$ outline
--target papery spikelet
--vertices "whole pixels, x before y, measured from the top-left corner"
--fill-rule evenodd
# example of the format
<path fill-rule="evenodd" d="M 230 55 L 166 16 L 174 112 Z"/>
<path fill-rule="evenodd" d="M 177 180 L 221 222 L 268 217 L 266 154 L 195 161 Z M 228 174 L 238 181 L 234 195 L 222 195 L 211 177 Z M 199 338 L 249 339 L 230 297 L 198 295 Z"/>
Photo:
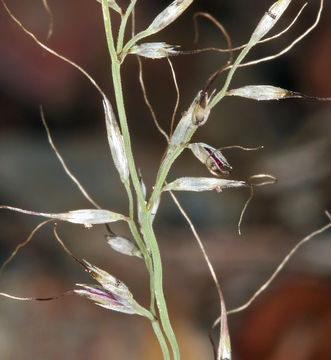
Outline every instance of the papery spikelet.
<path fill-rule="evenodd" d="M 136 256 L 141 258 L 142 256 L 140 251 L 133 241 L 130 240 L 126 238 L 120 236 L 106 235 L 105 237 L 107 241 L 107 242 L 111 247 L 114 250 L 120 253 L 131 256 Z"/>
<path fill-rule="evenodd" d="M 217 353 L 217 359 L 222 360 L 230 360 L 232 359 L 231 354 L 231 345 L 229 333 L 228 329 L 227 318 L 226 310 L 224 302 L 223 302 L 222 306 L 222 310 L 220 322 L 220 336 L 218 348 Z"/>
<path fill-rule="evenodd" d="M 273 4 L 261 19 L 254 31 L 251 37 L 251 41 L 255 43 L 262 39 L 273 27 L 277 22 L 280 18 L 289 5 L 292 0 L 279 0 Z"/>
<path fill-rule="evenodd" d="M 75 285 L 80 286 L 84 289 L 75 289 L 74 292 L 95 302 L 96 304 L 105 308 L 130 314 L 137 314 L 146 317 L 150 319 L 154 319 L 153 315 L 146 309 L 138 304 L 134 299 L 132 294 L 124 283 L 114 277 L 107 272 L 91 264 L 85 260 L 83 260 L 85 264 L 84 266 L 86 270 L 92 278 L 99 282 L 100 285 L 85 285 L 77 284 Z"/>
<path fill-rule="evenodd" d="M 169 152 L 171 149 L 181 145 L 187 144 L 190 140 L 193 134 L 197 127 L 203 125 L 207 120 L 210 112 L 209 105 L 209 100 L 203 92 L 204 91 L 200 91 L 195 98 L 187 111 L 183 115 L 175 129 L 174 133 L 170 139 L 169 148 Z M 203 105 L 200 104 L 203 103 Z"/>
<path fill-rule="evenodd" d="M 86 227 L 90 227 L 95 224 L 103 224 L 123 220 L 127 221 L 129 219 L 127 217 L 121 214 L 113 212 L 108 210 L 98 209 L 84 209 L 74 210 L 63 213 L 47 213 L 28 210 L 18 208 L 10 206 L 0 206 L 0 208 L 5 208 L 14 211 L 30 215 L 39 216 L 63 221 L 67 221 L 72 223 L 85 225 Z"/>
<path fill-rule="evenodd" d="M 53 218 L 78 224 L 83 224 L 87 226 L 92 225 L 99 224 L 103 224 L 117 221 L 122 220 L 128 220 L 124 215 L 112 212 L 108 210 L 96 209 L 80 209 L 78 210 L 74 210 L 66 213 L 52 214 L 48 214 Z"/>
<path fill-rule="evenodd" d="M 207 95 L 206 93 L 201 92 L 201 96 L 199 101 L 196 105 L 193 111 L 192 117 L 192 121 L 194 125 L 196 125 L 201 126 L 205 124 L 208 119 L 210 112 L 210 108 L 209 104 L 210 100 Z"/>
<path fill-rule="evenodd" d="M 129 171 L 128 164 L 125 151 L 123 138 L 116 120 L 114 112 L 108 99 L 104 98 L 103 103 L 105 115 L 106 124 L 108 140 L 112 156 L 115 166 L 119 173 L 121 178 L 122 182 L 128 181 L 129 175 Z"/>
<path fill-rule="evenodd" d="M 134 46 L 130 48 L 129 53 L 134 54 L 136 54 L 143 57 L 155 59 L 163 58 L 176 55 L 180 52 L 174 50 L 175 46 L 170 45 L 164 42 L 151 42 L 149 43 L 143 43 L 138 45 L 134 45 Z"/>
<path fill-rule="evenodd" d="M 255 100 L 261 101 L 278 100 L 286 98 L 303 97 L 300 94 L 281 88 L 268 85 L 249 85 L 236 89 L 232 89 L 226 92 L 226 96 L 236 96 L 243 97 Z"/>
<path fill-rule="evenodd" d="M 227 176 L 231 173 L 232 168 L 220 150 L 218 150 L 206 144 L 202 143 L 193 143 L 188 145 L 188 146 L 196 157 L 202 162 L 213 175 L 220 176 Z"/>
<path fill-rule="evenodd" d="M 86 270 L 90 275 L 93 278 L 104 288 L 111 293 L 122 298 L 127 299 L 133 296 L 132 295 L 129 290 L 127 286 L 122 282 L 107 272 L 95 266 L 84 260 L 86 266 Z"/>
<path fill-rule="evenodd" d="M 146 186 L 145 184 L 141 173 L 139 169 L 138 173 L 139 175 L 139 180 L 143 196 L 144 200 L 146 200 L 146 196 L 147 192 Z M 142 209 L 140 204 L 138 200 L 137 205 L 137 209 L 138 221 L 141 226 L 142 224 L 142 218 L 143 214 L 142 213 Z M 146 204 L 146 201 L 145 202 Z"/>
<path fill-rule="evenodd" d="M 175 0 L 158 15 L 157 16 L 150 25 L 147 30 L 152 34 L 153 34 L 160 31 L 169 25 L 174 21 L 192 4 L 193 0 Z"/>
<path fill-rule="evenodd" d="M 108 309 L 125 313 L 130 314 L 138 314 L 132 303 L 123 298 L 113 294 L 101 286 L 95 285 L 75 284 L 83 289 L 74 289 L 74 292 L 79 295 L 87 298 L 92 301 L 97 305 Z"/>
<path fill-rule="evenodd" d="M 182 145 L 188 142 L 190 138 L 191 134 L 196 129 L 196 125 L 192 123 L 193 112 L 199 101 L 201 95 L 200 91 L 193 101 L 189 108 L 183 115 L 175 129 L 173 134 L 170 139 L 169 150 L 172 148 L 176 148 L 178 145 Z"/>
<path fill-rule="evenodd" d="M 158 210 L 161 198 L 160 199 L 160 195 L 153 204 L 151 208 L 151 219 L 153 223 L 156 214 Z"/>
<path fill-rule="evenodd" d="M 196 177 L 183 177 L 178 179 L 166 185 L 163 189 L 163 191 L 167 191 L 171 190 L 176 191 L 193 191 L 197 192 L 215 190 L 221 192 L 223 189 L 237 187 L 246 187 L 247 183 L 243 181 L 231 180 L 222 179 L 218 178 Z"/>

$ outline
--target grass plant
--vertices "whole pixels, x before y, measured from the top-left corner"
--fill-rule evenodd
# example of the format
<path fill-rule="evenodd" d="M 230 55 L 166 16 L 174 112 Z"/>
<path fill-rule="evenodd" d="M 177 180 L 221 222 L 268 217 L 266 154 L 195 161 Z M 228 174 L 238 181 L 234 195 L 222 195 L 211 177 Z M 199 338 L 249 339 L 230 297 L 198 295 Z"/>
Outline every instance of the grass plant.
<path fill-rule="evenodd" d="M 216 319 L 213 327 L 220 325 L 218 340 L 214 350 L 215 359 L 231 360 L 231 349 L 227 315 L 244 310 L 266 289 L 299 247 L 313 237 L 330 228 L 330 215 L 327 225 L 313 232 L 298 243 L 287 255 L 272 275 L 245 304 L 235 309 L 227 310 L 219 281 L 195 227 L 175 196 L 174 191 L 221 191 L 231 188 L 245 187 L 250 189 L 251 195 L 243 210 L 243 215 L 256 187 L 276 183 L 276 178 L 269 174 L 257 174 L 248 179 L 236 180 L 225 178 L 231 173 L 231 166 L 221 151 L 203 142 L 191 143 L 192 136 L 203 126 L 207 126 L 212 110 L 227 96 L 245 97 L 259 101 L 268 101 L 294 97 L 307 98 L 304 94 L 270 85 L 249 85 L 236 89 L 231 88 L 231 82 L 239 67 L 250 66 L 274 59 L 288 52 L 318 25 L 324 2 L 320 1 L 316 17 L 312 25 L 281 51 L 273 55 L 244 63 L 246 56 L 257 44 L 276 39 L 287 32 L 298 20 L 304 7 L 298 10 L 297 16 L 285 29 L 270 37 L 266 38 L 290 4 L 294 6 L 291 0 L 279 0 L 266 10 L 244 45 L 232 48 L 231 39 L 224 27 L 211 14 L 197 13 L 212 22 L 226 39 L 228 47 L 224 49 L 192 49 L 191 54 L 212 50 L 229 54 L 228 61 L 206 80 L 176 124 L 175 119 L 179 98 L 175 72 L 170 61 L 171 56 L 187 55 L 188 51 L 182 51 L 176 46 L 162 42 L 149 42 L 148 38 L 168 27 L 181 16 L 185 16 L 185 11 L 194 0 L 175 0 L 156 16 L 145 29 L 135 33 L 132 25 L 131 37 L 127 40 L 128 26 L 134 19 L 134 9 L 140 5 L 136 0 L 131 0 L 125 10 L 120 0 L 98 0 L 102 14 L 110 60 L 110 66 L 115 104 L 111 103 L 107 95 L 90 75 L 80 66 L 56 52 L 42 42 L 17 19 L 4 0 L 0 0 L 4 9 L 14 22 L 43 49 L 68 63 L 87 77 L 101 97 L 100 105 L 104 110 L 107 136 L 114 164 L 127 195 L 128 203 L 127 213 L 121 214 L 114 209 L 103 209 L 97 204 L 71 172 L 53 141 L 42 108 L 40 108 L 41 117 L 51 146 L 68 175 L 91 205 L 89 209 L 72 210 L 60 213 L 47 213 L 27 210 L 3 204 L 0 208 L 48 218 L 37 226 L 26 240 L 16 248 L 1 267 L 1 273 L 21 247 L 25 246 L 39 229 L 50 222 L 58 224 L 53 229 L 55 237 L 66 252 L 99 284 L 95 285 L 77 284 L 72 291 L 66 292 L 63 296 L 76 294 L 85 297 L 98 305 L 110 310 L 139 315 L 149 320 L 159 343 L 164 360 L 180 360 L 180 351 L 171 322 L 163 289 L 163 271 L 160 251 L 153 224 L 162 197 L 169 194 L 187 221 L 201 250 L 215 284 L 219 299 L 219 314 L 215 314 Z M 129 256 L 137 256 L 144 261 L 150 280 L 150 306 L 139 305 L 130 290 L 122 281 L 87 261 L 79 259 L 68 249 L 58 234 L 56 228 L 63 221 L 82 225 L 89 228 L 103 223 L 108 229 L 107 241 L 114 250 Z M 167 141 L 153 187 L 147 191 L 135 160 L 122 86 L 122 66 L 128 56 L 138 56 L 140 63 L 140 80 L 145 100 L 151 111 L 157 130 L 161 132 Z M 178 98 L 175 109 L 170 117 L 171 129 L 169 134 L 161 128 L 149 102 L 143 81 L 141 58 L 167 58 L 171 67 Z M 167 176 L 175 161 L 185 149 L 191 150 L 198 160 L 204 164 L 211 177 L 183 177 L 167 183 Z M 109 224 L 118 221 L 124 221 L 130 230 L 133 241 L 112 232 Z M 49 38 L 53 31 L 53 16 L 47 1 L 42 0 L 50 19 Z M 227 73 L 222 88 L 214 88 L 214 80 L 222 73 Z M 2 292 L 2 296 L 20 300 L 49 300 L 54 298 L 22 298 Z M 115 16 L 120 18 L 120 25 L 116 30 L 113 20 Z M 232 147 L 244 150 L 255 150 L 236 145 Z M 318 100 L 331 100 L 314 97 L 308 97 Z M 240 232 L 241 215 L 238 227 Z"/>

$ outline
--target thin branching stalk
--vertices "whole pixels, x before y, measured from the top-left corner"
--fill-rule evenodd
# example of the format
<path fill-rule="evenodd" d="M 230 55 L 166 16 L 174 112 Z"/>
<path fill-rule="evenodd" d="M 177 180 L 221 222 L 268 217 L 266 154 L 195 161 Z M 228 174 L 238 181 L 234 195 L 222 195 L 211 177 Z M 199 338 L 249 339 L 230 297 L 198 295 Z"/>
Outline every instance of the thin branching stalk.
<path fill-rule="evenodd" d="M 160 318 L 164 332 L 168 339 L 173 353 L 174 359 L 180 359 L 178 345 L 174 333 L 171 327 L 163 292 L 162 267 L 159 249 L 151 225 L 150 215 L 146 211 L 146 206 L 134 160 L 131 147 L 130 136 L 126 116 L 123 95 L 120 68 L 120 64 L 117 58 L 113 39 L 110 15 L 106 0 L 102 0 L 102 6 L 106 35 L 111 61 L 112 76 L 118 115 L 123 136 L 124 144 L 126 153 L 132 182 L 137 195 L 137 199 L 143 215 L 142 230 L 146 244 L 151 253 L 153 263 L 154 285 L 154 290 Z M 158 337 L 161 335 L 158 332 Z"/>
<path fill-rule="evenodd" d="M 124 38 L 127 22 L 129 18 L 133 11 L 136 4 L 137 0 L 132 0 L 129 5 L 125 13 L 122 17 L 120 26 L 118 34 L 117 45 L 117 53 L 119 53 L 122 51 Z"/>

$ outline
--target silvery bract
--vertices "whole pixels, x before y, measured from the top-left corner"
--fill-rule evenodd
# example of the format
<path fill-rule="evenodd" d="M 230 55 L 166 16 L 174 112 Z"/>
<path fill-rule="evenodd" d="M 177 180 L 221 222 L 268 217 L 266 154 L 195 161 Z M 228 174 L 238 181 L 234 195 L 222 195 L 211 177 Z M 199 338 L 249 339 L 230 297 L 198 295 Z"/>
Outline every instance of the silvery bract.
<path fill-rule="evenodd" d="M 103 224 L 117 221 L 122 220 L 128 220 L 124 215 L 112 212 L 108 210 L 96 209 L 81 209 L 79 210 L 75 210 L 64 213 L 43 215 L 44 216 L 74 223 L 79 224 L 83 224 L 87 226 L 92 225 L 99 224 Z"/>
<path fill-rule="evenodd" d="M 280 18 L 292 0 L 279 0 L 272 5 L 262 18 L 255 29 L 251 37 L 250 41 L 252 41 L 255 43 L 262 39 L 272 28 L 277 22 Z"/>
<path fill-rule="evenodd" d="M 227 321 L 227 317 L 225 305 L 223 302 L 222 307 L 220 326 L 220 336 L 218 348 L 217 353 L 217 359 L 220 360 L 230 360 L 232 359 L 231 354 L 231 345 Z"/>
<path fill-rule="evenodd" d="M 105 237 L 107 241 L 107 242 L 111 247 L 114 250 L 120 253 L 131 256 L 136 256 L 141 258 L 142 256 L 140 251 L 137 247 L 134 242 L 126 238 L 119 236 L 106 235 Z"/>
<path fill-rule="evenodd" d="M 84 209 L 74 210 L 63 213 L 46 213 L 27 210 L 13 207 L 9 206 L 1 206 L 1 207 L 14 211 L 31 215 L 40 216 L 44 217 L 78 224 L 82 224 L 89 228 L 92 225 L 99 224 L 103 224 L 123 220 L 127 221 L 129 219 L 127 217 L 121 214 L 113 212 L 108 210 L 98 209 Z"/>
<path fill-rule="evenodd" d="M 166 153 L 160 166 L 158 173 L 158 178 L 162 174 L 163 168 L 168 163 L 168 159 L 172 157 L 174 153 L 178 153 L 179 150 L 183 150 L 189 142 L 192 136 L 197 129 L 201 124 L 197 124 L 195 120 L 195 116 L 200 107 L 200 102 L 203 96 L 203 91 L 199 91 L 199 92 L 194 99 L 189 108 L 182 116 L 173 133 L 169 141 L 169 145 Z M 158 196 L 153 202 L 149 204 L 151 212 L 152 219 L 154 219 L 156 213 L 160 202 L 160 197 Z M 206 120 L 207 120 L 209 113 L 208 114 Z"/>
<path fill-rule="evenodd" d="M 190 6 L 193 1 L 194 0 L 175 0 L 156 17 L 147 29 L 147 31 L 151 34 L 153 34 L 160 31 L 166 27 L 174 21 Z"/>
<path fill-rule="evenodd" d="M 170 139 L 169 148 L 168 152 L 174 149 L 178 146 L 186 144 L 190 139 L 194 131 L 197 127 L 192 121 L 194 111 L 196 107 L 199 102 L 201 95 L 200 91 L 193 101 L 189 108 L 183 115 L 176 127 L 173 134 Z"/>
<path fill-rule="evenodd" d="M 87 298 L 92 301 L 97 305 L 108 309 L 125 313 L 130 314 L 136 314 L 137 312 L 131 303 L 123 298 L 116 295 L 108 291 L 104 288 L 102 286 L 94 285 L 77 284 L 75 285 L 83 288 L 81 289 L 74 289 L 74 292 L 79 295 Z"/>
<path fill-rule="evenodd" d="M 139 180 L 142 191 L 143 197 L 145 200 L 146 198 L 147 191 L 146 186 L 143 180 L 142 175 L 139 169 Z M 137 209 L 138 221 L 141 226 L 142 224 L 142 210 L 139 201 L 137 203 Z"/>
<path fill-rule="evenodd" d="M 213 175 L 220 176 L 227 176 L 231 173 L 232 168 L 220 150 L 218 150 L 206 144 L 202 143 L 193 143 L 188 145 L 188 147 L 193 153 L 207 168 Z"/>
<path fill-rule="evenodd" d="M 238 96 L 247 98 L 260 101 L 277 100 L 285 98 L 293 98 L 298 97 L 298 98 L 302 97 L 300 94 L 281 88 L 268 85 L 249 85 L 236 89 L 232 89 L 226 92 L 226 96 Z"/>
<path fill-rule="evenodd" d="M 161 198 L 159 196 L 153 204 L 152 204 L 150 212 L 151 214 L 151 219 L 153 223 L 156 213 L 157 213 Z"/>
<path fill-rule="evenodd" d="M 85 285 L 75 284 L 84 288 L 82 289 L 75 289 L 74 292 L 80 295 L 84 296 L 93 301 L 98 305 L 109 309 L 130 314 L 136 314 L 148 317 L 148 318 L 153 319 L 152 314 L 147 310 L 138 304 L 134 299 L 132 294 L 124 283 L 114 277 L 107 272 L 91 264 L 85 260 L 83 260 L 85 264 L 85 269 L 91 277 L 95 279 L 102 286 L 90 285 Z"/>
<path fill-rule="evenodd" d="M 181 119 L 175 129 L 174 133 L 170 139 L 169 148 L 170 151 L 178 146 L 181 146 L 187 144 L 191 138 L 195 130 L 200 126 L 204 124 L 207 120 L 210 112 L 209 105 L 209 98 L 202 100 L 207 96 L 201 90 L 195 98 L 187 111 L 183 115 Z M 204 104 L 200 105 L 202 101 Z"/>
<path fill-rule="evenodd" d="M 93 278 L 102 285 L 102 287 L 113 294 L 126 299 L 133 296 L 132 295 L 126 285 L 122 282 L 111 275 L 107 272 L 95 266 L 84 260 L 86 266 L 86 270 L 92 278 Z"/>
<path fill-rule="evenodd" d="M 180 147 L 184 149 L 186 145 L 190 140 L 192 136 L 198 127 L 198 125 L 194 123 L 193 119 L 196 108 L 199 107 L 199 102 L 202 95 L 202 91 L 200 91 L 194 99 L 189 108 L 182 116 L 175 129 L 170 139 L 168 149 L 166 154 L 160 166 L 159 173 L 162 172 L 163 164 L 167 162 L 168 158 L 171 157 L 174 152 Z"/>
<path fill-rule="evenodd" d="M 209 105 L 211 98 L 209 98 L 206 92 L 201 92 L 199 101 L 196 105 L 193 111 L 192 121 L 194 125 L 196 125 L 201 126 L 205 124 L 208 119 L 210 112 L 210 107 Z"/>
<path fill-rule="evenodd" d="M 175 46 L 170 45 L 164 42 L 151 42 L 149 43 L 144 43 L 137 45 L 132 46 L 129 51 L 130 54 L 136 54 L 143 57 L 155 59 L 164 58 L 170 56 L 176 55 L 180 52 L 174 50 Z"/>
<path fill-rule="evenodd" d="M 111 105 L 107 98 L 104 98 L 103 101 L 105 116 L 108 140 L 112 156 L 115 166 L 119 173 L 122 181 L 123 182 L 127 181 L 129 177 L 129 171 L 128 164 L 125 152 L 123 138 L 118 125 Z"/>
<path fill-rule="evenodd" d="M 246 187 L 247 183 L 243 181 L 231 180 L 221 179 L 217 178 L 197 177 L 183 177 L 178 179 L 164 186 L 163 191 L 167 191 L 171 190 L 176 191 L 193 191 L 197 192 L 214 190 L 221 191 L 226 188 L 241 187 Z"/>

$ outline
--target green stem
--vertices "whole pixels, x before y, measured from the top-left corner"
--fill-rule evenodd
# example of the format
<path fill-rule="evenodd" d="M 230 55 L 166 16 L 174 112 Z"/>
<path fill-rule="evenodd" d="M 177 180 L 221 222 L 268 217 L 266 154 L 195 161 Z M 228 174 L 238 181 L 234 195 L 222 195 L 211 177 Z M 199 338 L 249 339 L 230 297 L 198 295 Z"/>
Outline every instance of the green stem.
<path fill-rule="evenodd" d="M 149 257 L 149 255 L 145 245 L 139 233 L 133 220 L 131 218 L 128 222 L 128 223 L 131 233 L 133 236 L 139 249 L 143 256 L 145 260 L 145 262 L 147 262 L 146 259 L 150 258 Z"/>
<path fill-rule="evenodd" d="M 112 33 L 111 20 L 106 0 L 102 0 L 102 6 L 103 16 L 108 47 L 111 59 L 111 64 L 113 84 L 114 88 L 118 114 L 120 124 L 122 132 L 125 149 L 128 162 L 129 169 L 131 177 L 137 196 L 139 203 L 142 208 L 145 208 L 145 202 L 138 176 L 134 161 L 131 147 L 129 130 L 128 128 L 124 104 L 122 86 L 121 82 L 120 67 L 121 66 L 118 60 L 116 51 L 114 45 L 114 41 Z"/>
<path fill-rule="evenodd" d="M 143 243 L 132 219 L 128 222 L 133 235 L 137 241 L 137 245 L 143 250 L 146 265 L 150 274 L 151 288 L 151 293 L 155 295 L 163 329 L 168 339 L 174 355 L 174 360 L 180 360 L 179 351 L 175 336 L 171 327 L 164 298 L 162 286 L 162 268 L 160 255 L 157 243 L 153 232 L 151 228 L 150 215 L 147 211 L 145 201 L 136 169 L 132 152 L 129 132 L 124 104 L 120 70 L 120 64 L 115 50 L 113 37 L 111 29 L 111 21 L 106 0 L 102 0 L 102 8 L 107 40 L 111 61 L 112 76 L 118 115 L 122 133 L 125 150 L 131 178 L 142 213 L 143 222 L 142 229 L 147 247 L 151 252 L 153 264 L 148 253 L 144 248 Z M 160 328 L 157 324 L 157 320 L 153 320 L 152 325 L 158 339 L 165 359 L 169 359 L 169 354 L 166 342 Z M 133 200 L 128 182 L 126 186 L 129 198 L 130 213 L 133 215 Z M 154 299 L 152 294 L 151 305 L 151 309 L 155 314 Z"/>
<path fill-rule="evenodd" d="M 148 250 L 147 250 L 145 245 L 136 226 L 135 222 L 131 219 L 128 222 L 128 223 L 131 233 L 133 236 L 144 258 L 147 269 L 149 273 L 150 279 L 151 300 L 150 305 L 150 309 L 152 313 L 156 316 L 155 307 L 154 286 L 154 273 L 151 258 Z"/>
<path fill-rule="evenodd" d="M 110 15 L 108 6 L 107 1 L 108 0 L 102 0 L 102 8 L 104 24 L 108 48 L 112 60 L 117 58 L 116 50 L 115 49 L 113 36 L 112 31 Z"/>
<path fill-rule="evenodd" d="M 124 184 L 128 197 L 129 203 L 129 216 L 132 221 L 133 221 L 134 217 L 134 203 L 131 189 L 129 180 L 125 179 Z"/>
<path fill-rule="evenodd" d="M 165 339 L 164 335 L 160 327 L 160 325 L 155 309 L 155 300 L 154 277 L 154 271 L 152 261 L 148 251 L 141 237 L 139 232 L 133 219 L 133 199 L 131 189 L 128 182 L 126 182 L 125 185 L 129 200 L 130 218 L 128 222 L 129 227 L 132 234 L 144 258 L 147 270 L 148 270 L 150 279 L 150 291 L 151 295 L 150 304 L 150 311 L 154 318 L 152 320 L 152 326 L 159 343 L 165 360 L 169 359 L 170 360 L 168 346 Z"/>
<path fill-rule="evenodd" d="M 128 128 L 125 109 L 124 104 L 123 94 L 121 80 L 120 67 L 121 65 L 117 62 L 112 62 L 112 75 L 118 114 L 123 137 L 124 145 L 128 162 L 129 169 L 132 181 L 137 197 L 139 204 L 143 210 L 146 206 L 144 196 L 141 187 L 132 152 L 129 130 Z"/>
<path fill-rule="evenodd" d="M 120 53 L 123 47 L 123 43 L 126 26 L 128 19 L 133 10 L 137 0 L 132 0 L 125 13 L 122 17 L 122 19 L 119 30 L 117 42 L 117 53 Z"/>
<path fill-rule="evenodd" d="M 173 163 L 186 147 L 185 145 L 181 145 L 183 146 L 178 146 L 173 152 L 172 151 L 170 156 L 166 156 L 159 170 L 157 177 L 156 182 L 154 186 L 153 191 L 149 200 L 148 207 L 149 211 L 151 209 L 153 205 L 158 199 L 161 194 L 162 188 L 164 183 Z M 193 131 L 192 134 L 193 136 Z M 168 151 L 170 150 L 169 148 Z"/>
<path fill-rule="evenodd" d="M 168 338 L 174 354 L 174 359 L 180 359 L 178 347 L 169 319 L 162 289 L 162 269 L 160 255 L 156 240 L 154 234 L 146 230 L 146 223 L 142 224 L 144 233 L 146 234 L 145 239 L 148 248 L 150 248 L 153 262 L 153 268 L 154 278 L 151 279 L 154 283 L 152 290 L 155 294 L 156 299 L 164 332 Z M 112 62 L 112 72 L 115 91 L 115 95 L 120 122 L 123 136 L 124 144 L 126 151 L 131 178 L 136 192 L 139 203 L 142 209 L 142 217 L 146 216 L 147 212 L 144 198 L 135 166 L 130 141 L 130 137 L 127 125 L 126 117 L 122 92 L 120 72 L 120 64 Z M 154 303 L 152 299 L 151 303 Z"/>
<path fill-rule="evenodd" d="M 152 226 L 152 222 L 151 218 L 150 213 L 143 213 L 143 228 L 145 241 L 149 243 L 150 247 L 151 254 L 153 262 L 154 274 L 154 288 L 157 305 L 159 311 L 159 315 L 164 332 L 168 339 L 173 353 L 174 360 L 179 360 L 180 356 L 179 349 L 175 335 L 170 322 L 166 304 L 163 291 L 163 274 L 162 265 L 159 248 L 155 236 Z"/>
<path fill-rule="evenodd" d="M 164 360 L 170 360 L 170 356 L 167 344 L 165 340 L 164 336 L 159 323 L 157 320 L 153 320 L 155 321 L 152 321 L 152 326 L 155 334 L 157 338 L 161 348 Z"/>
<path fill-rule="evenodd" d="M 133 299 L 133 306 L 136 311 L 136 313 L 147 318 L 152 322 L 155 321 L 155 316 L 149 311 L 145 308 L 140 305 L 135 301 Z"/>

